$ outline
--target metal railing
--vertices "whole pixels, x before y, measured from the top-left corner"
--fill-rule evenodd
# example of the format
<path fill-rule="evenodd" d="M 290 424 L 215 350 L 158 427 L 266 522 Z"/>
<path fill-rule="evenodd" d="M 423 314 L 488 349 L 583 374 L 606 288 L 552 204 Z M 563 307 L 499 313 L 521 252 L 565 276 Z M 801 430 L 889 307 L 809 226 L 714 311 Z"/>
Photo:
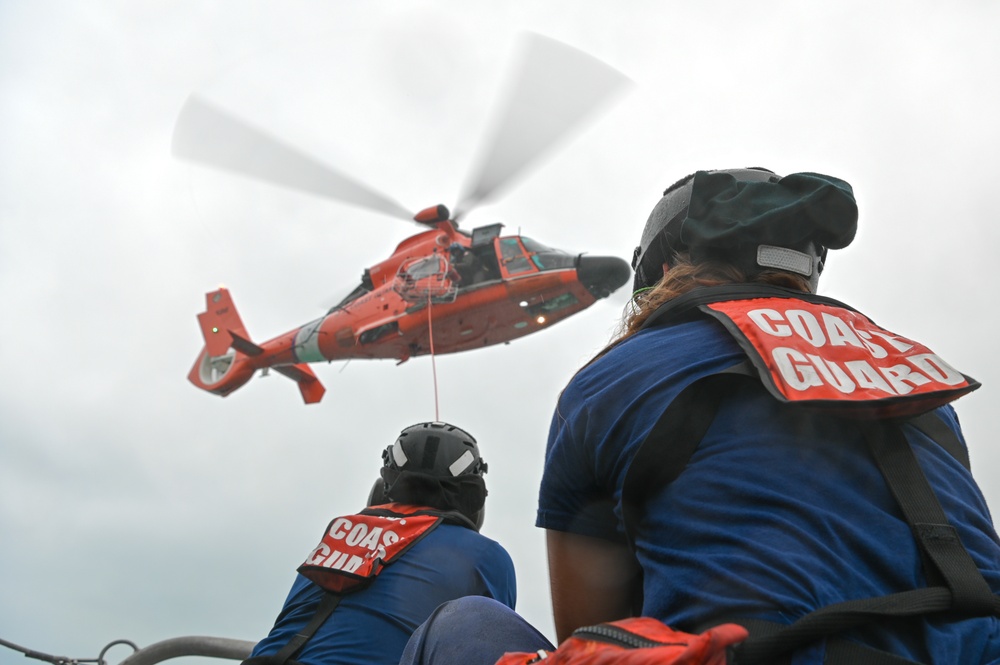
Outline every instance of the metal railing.
<path fill-rule="evenodd" d="M 150 665 L 174 658 L 194 656 L 221 658 L 241 661 L 248 657 L 256 643 L 251 641 L 203 636 L 188 636 L 164 640 L 138 650 L 123 660 L 119 665 Z"/>
<path fill-rule="evenodd" d="M 248 657 L 256 643 L 251 641 L 203 636 L 187 636 L 164 640 L 142 648 L 127 640 L 115 640 L 104 647 L 96 658 L 74 658 L 53 655 L 29 649 L 5 640 L 0 639 L 0 645 L 20 652 L 27 657 L 45 661 L 57 665 L 79 665 L 83 663 L 96 663 L 96 665 L 108 665 L 105 655 L 113 647 L 119 645 L 128 645 L 135 651 L 119 663 L 119 665 L 153 665 L 169 659 L 184 657 L 211 657 L 242 661 Z"/>

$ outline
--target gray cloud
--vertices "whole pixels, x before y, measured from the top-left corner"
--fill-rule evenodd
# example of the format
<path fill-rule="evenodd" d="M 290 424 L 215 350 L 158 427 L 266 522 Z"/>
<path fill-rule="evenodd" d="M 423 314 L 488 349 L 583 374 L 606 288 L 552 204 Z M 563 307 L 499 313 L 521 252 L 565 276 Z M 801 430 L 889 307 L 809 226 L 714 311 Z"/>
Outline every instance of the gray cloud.
<path fill-rule="evenodd" d="M 487 9 L 447 0 L 426 0 L 419 8 L 336 6 L 326 3 L 5 3 L 0 12 L 0 362 L 0 500 L 1 637 L 49 653 L 89 658 L 119 636 L 144 644 L 191 633 L 257 640 L 274 620 L 294 569 L 332 513 L 359 507 L 376 473 L 380 451 L 404 425 L 435 417 L 430 361 L 350 363 L 316 367 L 329 392 L 319 406 L 304 407 L 292 382 L 273 374 L 224 399 L 200 393 L 184 379 L 201 345 L 195 319 L 206 292 L 226 282 L 254 339 L 265 340 L 311 320 L 414 229 L 405 223 L 175 161 L 168 150 L 174 121 L 187 95 L 197 91 L 412 207 L 454 203 L 516 33 L 525 28 L 562 40 L 609 62 L 637 82 L 632 95 L 500 201 L 470 214 L 468 226 L 497 221 L 558 248 L 627 257 L 662 187 L 696 168 L 759 164 L 781 171 L 824 170 L 852 181 L 861 202 L 861 230 L 856 244 L 832 257 L 822 292 L 860 307 L 882 325 L 919 339 L 985 385 L 957 405 L 989 504 L 1000 505 L 1000 486 L 987 471 L 1000 462 L 989 435 L 1000 364 L 991 352 L 997 316 L 986 305 L 996 285 L 993 158 L 1000 146 L 1000 46 L 994 36 L 1000 9 L 989 3 L 844 3 L 823 7 L 793 2 L 688 4 L 628 1 L 623 4 L 514 2 Z M 552 635 L 542 535 L 532 526 L 545 437 L 556 394 L 575 369 L 607 341 L 628 295 L 620 292 L 571 320 L 510 345 L 437 359 L 441 415 L 477 434 L 490 465 L 487 533 L 509 548 L 517 564 L 521 613 Z M 23 662 L 15 652 L 0 651 L 0 663 Z"/>

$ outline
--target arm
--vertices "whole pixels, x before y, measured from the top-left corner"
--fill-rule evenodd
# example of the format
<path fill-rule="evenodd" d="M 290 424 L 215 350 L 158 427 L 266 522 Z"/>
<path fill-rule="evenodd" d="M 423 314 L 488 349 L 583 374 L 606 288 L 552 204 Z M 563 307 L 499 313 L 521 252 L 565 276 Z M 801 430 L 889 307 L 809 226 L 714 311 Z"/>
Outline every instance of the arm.
<path fill-rule="evenodd" d="M 507 551 L 497 543 L 483 538 L 489 544 L 486 550 L 480 558 L 477 566 L 485 588 L 481 594 L 498 601 L 512 610 L 516 607 L 516 581 L 514 565 Z"/>
<path fill-rule="evenodd" d="M 548 529 L 546 533 L 551 593 L 557 641 L 562 642 L 578 627 L 634 616 L 641 606 L 641 577 L 638 565 L 627 545 L 593 537 Z"/>

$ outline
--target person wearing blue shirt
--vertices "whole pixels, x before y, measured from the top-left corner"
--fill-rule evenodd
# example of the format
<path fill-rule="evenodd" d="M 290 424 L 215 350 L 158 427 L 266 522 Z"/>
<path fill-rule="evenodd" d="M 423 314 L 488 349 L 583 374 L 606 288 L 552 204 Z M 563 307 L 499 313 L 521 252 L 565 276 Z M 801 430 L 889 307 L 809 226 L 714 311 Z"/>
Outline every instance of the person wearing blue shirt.
<path fill-rule="evenodd" d="M 951 402 L 980 386 L 921 343 L 891 332 L 844 303 L 815 294 L 830 249 L 843 249 L 855 238 L 858 213 L 852 187 L 843 180 L 811 172 L 781 176 L 762 168 L 698 171 L 669 187 L 650 215 L 634 255 L 635 293 L 617 338 L 574 376 L 559 397 L 549 432 L 536 523 L 545 530 L 557 644 L 581 628 L 637 616 L 650 617 L 691 635 L 738 623 L 750 633 L 727 652 L 731 665 L 812 665 L 999 664 L 1000 653 L 1000 542 L 983 496 L 972 476 L 965 442 Z M 408 644 L 401 664 L 490 665 L 504 652 L 520 652 L 513 662 L 535 662 L 532 651 L 555 648 L 518 615 L 489 600 L 464 599 L 446 604 L 421 626 Z M 479 625 L 492 627 L 485 640 L 463 641 Z"/>
<path fill-rule="evenodd" d="M 487 469 L 472 435 L 452 425 L 432 421 L 404 429 L 395 443 L 383 452 L 384 466 L 368 500 L 369 508 L 359 515 L 338 517 L 331 522 L 320 544 L 302 565 L 270 633 L 255 646 L 248 661 L 257 665 L 278 665 L 281 658 L 309 665 L 396 665 L 411 633 L 443 602 L 466 596 L 486 596 L 513 610 L 516 600 L 515 575 L 511 558 L 500 544 L 480 534 L 486 493 L 483 475 Z M 340 591 L 336 607 L 304 643 L 289 654 L 282 651 L 313 619 L 331 588 Z M 381 557 L 385 566 L 364 580 L 364 567 L 356 562 Z M 352 560 L 353 546 L 365 554 Z M 397 543 L 413 543 L 396 553 Z"/>
<path fill-rule="evenodd" d="M 751 637 L 733 655 L 735 663 L 1000 663 L 1000 544 L 984 499 L 968 468 L 965 444 L 950 400 L 979 386 L 915 341 L 891 334 L 843 303 L 813 295 L 828 252 L 852 242 L 858 214 L 850 184 L 811 172 L 781 177 L 762 168 L 698 172 L 669 187 L 650 217 L 634 258 L 636 295 L 618 339 L 576 374 L 562 393 L 551 425 L 536 524 L 546 529 L 555 624 L 560 641 L 578 627 L 635 615 L 652 616 L 679 630 L 695 632 L 728 621 L 748 626 Z M 913 478 L 893 480 L 900 458 L 915 460 Z M 811 617 L 771 644 L 762 647 L 762 636 L 777 633 L 804 617 Z M 844 610 L 828 630 L 802 630 L 830 619 L 832 605 Z M 905 498 L 919 482 L 926 488 L 924 503 Z M 690 389 L 689 398 L 673 415 L 667 412 Z M 670 459 L 687 441 L 691 444 L 679 461 Z M 947 539 L 953 547 L 944 555 L 935 548 Z M 911 519 L 908 510 L 935 517 Z"/>

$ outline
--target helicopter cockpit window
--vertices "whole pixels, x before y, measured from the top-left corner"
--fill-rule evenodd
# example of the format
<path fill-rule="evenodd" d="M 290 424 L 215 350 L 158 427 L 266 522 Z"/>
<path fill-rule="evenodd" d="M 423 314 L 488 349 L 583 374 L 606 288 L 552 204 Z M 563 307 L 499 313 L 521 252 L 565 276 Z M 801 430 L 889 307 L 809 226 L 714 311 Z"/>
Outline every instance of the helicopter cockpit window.
<path fill-rule="evenodd" d="M 537 241 L 521 236 L 521 242 L 530 255 L 532 260 L 539 270 L 553 270 L 575 268 L 575 257 L 561 250 L 551 248 Z"/>
<path fill-rule="evenodd" d="M 499 242 L 501 255 L 501 260 L 505 267 L 508 274 L 512 275 L 535 270 L 529 261 L 516 237 L 508 237 L 506 238 L 501 238 Z"/>
<path fill-rule="evenodd" d="M 527 237 L 522 236 L 521 241 L 526 250 L 531 253 L 551 252 L 553 250 L 544 244 Z"/>

